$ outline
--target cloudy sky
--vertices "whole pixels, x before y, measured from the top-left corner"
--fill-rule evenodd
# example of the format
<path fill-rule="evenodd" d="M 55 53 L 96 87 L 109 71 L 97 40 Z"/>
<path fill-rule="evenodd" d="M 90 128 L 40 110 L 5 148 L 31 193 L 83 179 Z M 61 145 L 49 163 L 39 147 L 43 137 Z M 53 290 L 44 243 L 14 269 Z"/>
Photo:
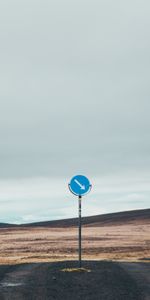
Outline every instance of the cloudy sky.
<path fill-rule="evenodd" d="M 148 0 L 128 0 L 123 2 L 119 0 L 36 0 L 1 0 L 0 7 L 0 222 L 15 222 L 19 223 L 77 216 L 77 198 L 69 193 L 67 185 L 71 177 L 76 174 L 84 174 L 89 177 L 93 185 L 91 193 L 83 199 L 83 215 L 99 214 L 116 211 L 145 208 L 149 208 L 150 190 L 150 132 L 150 82 L 150 4 Z"/>

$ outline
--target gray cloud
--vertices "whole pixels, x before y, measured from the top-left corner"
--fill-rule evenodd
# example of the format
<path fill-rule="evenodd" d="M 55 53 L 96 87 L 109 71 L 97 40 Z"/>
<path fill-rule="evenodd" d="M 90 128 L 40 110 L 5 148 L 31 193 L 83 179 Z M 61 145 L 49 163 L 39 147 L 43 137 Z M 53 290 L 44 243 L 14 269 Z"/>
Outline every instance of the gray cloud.
<path fill-rule="evenodd" d="M 0 174 L 0 178 L 49 177 L 61 177 L 66 178 L 77 172 L 86 174 L 92 177 L 134 171 L 138 173 L 148 172 L 150 165 L 149 153 L 150 149 L 149 133 L 150 125 L 149 111 L 150 107 L 149 96 L 150 58 L 149 60 L 150 46 L 149 34 L 150 22 L 149 13 L 150 5 L 148 0 L 143 2 L 134 0 L 123 3 L 118 0 L 70 1 L 29 0 L 22 2 L 18 1 L 2 0 L 0 6 L 0 38 L 1 42 L 0 69 L 0 97 L 1 101 L 0 106 Z"/>

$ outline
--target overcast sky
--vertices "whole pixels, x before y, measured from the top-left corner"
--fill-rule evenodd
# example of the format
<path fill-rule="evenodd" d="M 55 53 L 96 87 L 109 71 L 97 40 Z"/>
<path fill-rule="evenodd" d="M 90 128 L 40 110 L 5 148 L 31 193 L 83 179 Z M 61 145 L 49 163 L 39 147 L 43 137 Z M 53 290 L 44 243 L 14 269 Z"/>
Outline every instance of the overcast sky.
<path fill-rule="evenodd" d="M 149 207 L 150 187 L 149 181 L 150 177 L 150 79 L 150 4 L 148 0 L 128 0 L 123 2 L 119 0 L 37 0 L 28 0 L 24 1 L 16 0 L 1 0 L 0 7 L 0 158 L 0 221 L 15 222 L 24 222 L 77 216 L 77 199 L 68 192 L 67 185 L 72 176 L 79 173 L 87 175 L 93 184 L 93 188 L 91 192 L 86 198 L 83 205 L 83 214 L 88 215 L 116 211 Z"/>

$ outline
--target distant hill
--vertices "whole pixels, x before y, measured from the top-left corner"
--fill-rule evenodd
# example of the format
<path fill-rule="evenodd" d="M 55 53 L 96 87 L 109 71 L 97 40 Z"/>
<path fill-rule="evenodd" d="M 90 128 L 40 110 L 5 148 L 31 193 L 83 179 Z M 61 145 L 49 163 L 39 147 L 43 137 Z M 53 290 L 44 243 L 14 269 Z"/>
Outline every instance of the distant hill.
<path fill-rule="evenodd" d="M 85 226 L 94 226 L 98 227 L 101 226 L 115 226 L 125 224 L 150 224 L 150 209 L 145 209 L 141 210 L 136 210 L 121 212 L 106 214 L 93 216 L 85 217 L 82 218 L 82 224 Z M 48 227 L 52 228 L 69 227 L 73 227 L 78 226 L 78 218 L 69 218 L 71 219 L 66 219 L 50 221 L 37 222 L 33 223 L 23 224 L 19 225 L 4 223 L 0 223 L 0 228 L 5 228 L 18 227 L 16 228 L 25 227 L 23 228 L 30 227 Z"/>
<path fill-rule="evenodd" d="M 108 226 L 119 225 L 127 223 L 141 224 L 145 223 L 146 224 L 150 224 L 150 209 L 144 209 L 142 210 L 137 210 L 121 212 L 106 214 L 93 216 L 85 217 L 82 218 L 82 224 L 86 226 Z M 53 221 L 39 222 L 22 225 L 20 226 L 26 227 L 30 226 L 35 227 L 39 226 L 42 227 L 73 227 L 78 225 L 78 218 L 72 218 L 68 219 L 58 220 Z"/>
<path fill-rule="evenodd" d="M 16 227 L 17 225 L 6 223 L 0 223 L 0 228 L 5 228 Z"/>

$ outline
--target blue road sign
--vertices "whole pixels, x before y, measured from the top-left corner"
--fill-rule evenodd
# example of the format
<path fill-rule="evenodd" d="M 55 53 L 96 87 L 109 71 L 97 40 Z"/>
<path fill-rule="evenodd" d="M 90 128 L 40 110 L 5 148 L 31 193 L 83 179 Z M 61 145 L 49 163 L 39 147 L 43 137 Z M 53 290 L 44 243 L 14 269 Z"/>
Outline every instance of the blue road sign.
<path fill-rule="evenodd" d="M 78 196 L 82 196 L 88 193 L 89 192 L 90 192 L 92 185 L 90 183 L 89 179 L 86 177 L 82 175 L 78 175 L 74 176 L 71 180 L 70 185 L 69 183 L 69 188 L 72 193 Z"/>

